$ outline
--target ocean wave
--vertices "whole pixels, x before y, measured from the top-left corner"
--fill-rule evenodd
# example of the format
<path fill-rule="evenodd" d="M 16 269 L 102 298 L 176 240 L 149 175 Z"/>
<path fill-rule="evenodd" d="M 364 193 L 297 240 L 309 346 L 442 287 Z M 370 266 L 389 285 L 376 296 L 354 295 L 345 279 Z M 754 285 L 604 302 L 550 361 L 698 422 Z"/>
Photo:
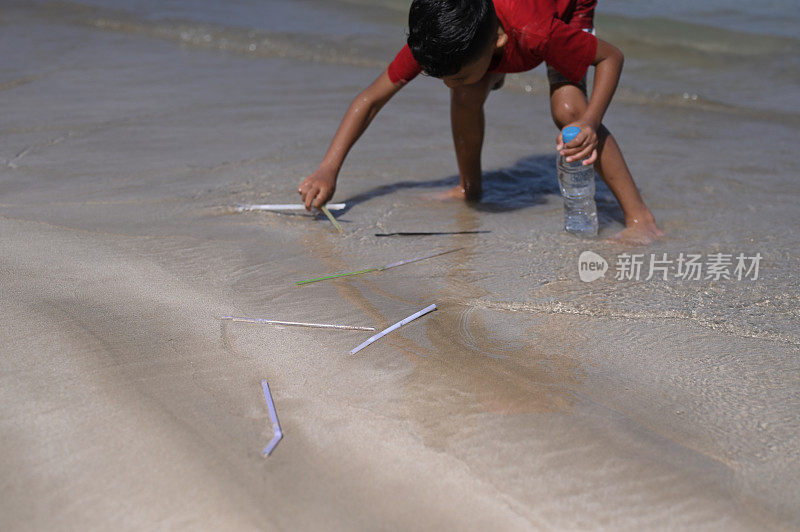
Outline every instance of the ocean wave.
<path fill-rule="evenodd" d="M 186 47 L 216 50 L 253 57 L 274 58 L 381 69 L 391 60 L 395 43 L 373 35 L 338 35 L 282 33 L 244 27 L 235 27 L 183 19 L 148 19 L 119 9 L 91 6 L 73 2 L 48 2 L 27 7 L 28 12 L 64 23 L 82 25 L 109 31 L 140 35 L 170 41 Z M 769 56 L 772 62 L 776 55 L 787 54 L 792 57 L 800 57 L 800 41 L 788 38 L 749 34 L 663 18 L 639 18 L 605 15 L 598 18 L 601 36 L 619 45 L 627 55 L 655 60 L 666 60 L 679 65 L 707 61 L 717 64 L 723 61 L 736 62 L 746 57 L 751 61 L 763 61 L 763 56 Z M 692 91 L 667 93 L 622 87 L 616 95 L 617 101 L 633 104 L 673 108 L 677 107 L 730 114 L 748 118 L 792 125 L 800 123 L 800 114 L 779 110 L 759 109 L 717 101 Z M 512 74 L 512 82 L 505 85 L 510 89 L 536 93 L 531 87 L 542 85 L 539 73 Z M 791 65 L 787 65 L 784 75 L 791 76 Z"/>
<path fill-rule="evenodd" d="M 720 331 L 738 337 L 760 339 L 800 347 L 800 337 L 788 329 L 768 329 L 761 324 L 749 322 L 745 320 L 721 320 L 712 316 L 701 316 L 695 309 L 633 310 L 593 307 L 556 301 L 552 302 L 536 302 L 502 301 L 483 298 L 469 301 L 456 299 L 452 302 L 481 309 L 554 314 L 567 314 L 593 317 L 649 321 L 675 321 L 691 323 L 713 330 Z"/>
<path fill-rule="evenodd" d="M 800 125 L 800 114 L 783 109 L 777 110 L 751 107 L 718 101 L 693 91 L 673 92 L 666 92 L 639 90 L 628 87 L 619 87 L 614 97 L 614 101 L 627 104 L 647 106 L 668 110 L 673 109 L 682 109 L 696 111 L 711 112 L 735 116 L 745 119 L 764 121 L 777 124 L 792 125 Z M 534 95 L 540 95 L 549 90 L 546 78 L 542 73 L 530 73 L 512 74 L 504 86 L 504 90 L 523 92 Z"/>
<path fill-rule="evenodd" d="M 716 60 L 727 58 L 756 58 L 781 54 L 791 55 L 800 52 L 800 40 L 793 38 L 768 35 L 738 31 L 707 25 L 682 21 L 663 17 L 642 18 L 599 14 L 597 18 L 598 33 L 605 39 L 624 49 L 628 52 L 647 57 L 668 57 L 677 61 L 697 58 L 697 54 L 704 54 Z"/>
<path fill-rule="evenodd" d="M 386 59 L 371 55 L 369 43 L 362 42 L 364 36 L 335 36 L 272 32 L 251 28 L 233 27 L 179 19 L 164 19 L 152 20 L 140 17 L 121 10 L 89 6 L 70 2 L 54 2 L 39 5 L 35 14 L 63 22 L 87 26 L 109 31 L 141 35 L 179 43 L 184 46 L 205 49 L 212 49 L 255 57 L 282 58 L 293 60 L 378 68 L 386 66 Z"/>

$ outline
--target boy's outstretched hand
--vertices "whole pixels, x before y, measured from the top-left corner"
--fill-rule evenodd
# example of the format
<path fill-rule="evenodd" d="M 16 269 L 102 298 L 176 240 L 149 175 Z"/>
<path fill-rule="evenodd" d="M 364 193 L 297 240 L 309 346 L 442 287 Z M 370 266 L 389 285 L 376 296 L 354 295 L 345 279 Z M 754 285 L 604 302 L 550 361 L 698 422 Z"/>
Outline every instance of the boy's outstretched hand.
<path fill-rule="evenodd" d="M 306 209 L 310 210 L 312 206 L 316 208 L 320 208 L 331 199 L 335 192 L 336 180 L 336 174 L 323 168 L 319 168 L 305 179 L 298 188 L 298 192 L 302 197 Z"/>
<path fill-rule="evenodd" d="M 594 163 L 598 157 L 598 153 L 597 149 L 598 143 L 596 128 L 581 122 L 574 122 L 564 127 L 578 127 L 581 131 L 570 143 L 564 145 L 562 134 L 560 131 L 557 140 L 557 146 L 556 148 L 560 155 L 566 156 L 567 163 L 578 160 L 583 160 L 583 165 L 589 165 Z"/>

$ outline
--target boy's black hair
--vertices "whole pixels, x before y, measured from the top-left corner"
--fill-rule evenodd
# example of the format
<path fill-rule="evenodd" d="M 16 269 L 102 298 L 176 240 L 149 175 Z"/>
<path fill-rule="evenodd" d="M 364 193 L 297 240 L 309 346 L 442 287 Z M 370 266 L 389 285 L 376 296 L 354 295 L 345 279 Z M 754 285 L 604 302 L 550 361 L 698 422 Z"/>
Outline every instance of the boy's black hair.
<path fill-rule="evenodd" d="M 486 48 L 495 34 L 497 19 L 492 0 L 414 0 L 410 8 L 408 44 L 413 56 L 425 73 L 437 78 L 453 75 L 478 57 Z"/>

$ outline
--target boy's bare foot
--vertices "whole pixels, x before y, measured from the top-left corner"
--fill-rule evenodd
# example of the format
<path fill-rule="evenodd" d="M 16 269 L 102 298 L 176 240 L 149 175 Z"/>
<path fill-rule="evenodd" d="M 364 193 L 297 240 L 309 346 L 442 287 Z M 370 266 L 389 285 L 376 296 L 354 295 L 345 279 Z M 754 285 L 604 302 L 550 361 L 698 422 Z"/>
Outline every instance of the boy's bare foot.
<path fill-rule="evenodd" d="M 480 193 L 472 195 L 469 195 L 463 186 L 458 185 L 450 189 L 440 192 L 433 193 L 427 196 L 430 199 L 441 201 L 451 200 L 455 199 L 465 201 L 465 200 L 476 201 L 479 199 Z"/>
<path fill-rule="evenodd" d="M 661 238 L 665 234 L 658 228 L 651 214 L 648 218 L 642 219 L 634 219 L 626 224 L 626 228 L 609 238 L 608 241 L 621 244 L 630 245 L 647 245 Z"/>

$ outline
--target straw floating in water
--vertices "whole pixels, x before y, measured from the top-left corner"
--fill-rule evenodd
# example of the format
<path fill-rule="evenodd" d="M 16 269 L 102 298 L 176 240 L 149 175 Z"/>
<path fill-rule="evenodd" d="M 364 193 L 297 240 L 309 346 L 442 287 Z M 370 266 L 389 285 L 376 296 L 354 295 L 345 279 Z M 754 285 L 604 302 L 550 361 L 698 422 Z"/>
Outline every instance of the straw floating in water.
<path fill-rule="evenodd" d="M 362 270 L 337 274 L 333 274 L 317 278 L 300 281 L 296 281 L 296 285 L 300 286 L 303 285 L 326 280 L 362 274 L 379 271 L 383 271 L 391 268 L 443 255 L 461 250 L 462 248 L 457 248 L 442 252 L 426 256 L 400 261 L 394 263 L 379 267 L 370 268 Z"/>
<path fill-rule="evenodd" d="M 305 205 L 301 204 L 237 204 L 236 208 L 238 212 L 255 211 L 301 211 L 306 210 Z M 329 204 L 325 207 L 332 210 L 341 210 L 346 207 L 346 203 L 337 203 L 335 204 Z"/>
<path fill-rule="evenodd" d="M 264 324 L 269 324 L 318 328 L 346 330 L 371 331 L 377 330 L 373 327 L 366 327 L 330 324 L 323 324 L 299 322 L 284 321 L 265 319 L 224 316 L 220 319 L 243 323 Z"/>
<path fill-rule="evenodd" d="M 262 380 L 262 388 L 267 404 L 273 428 L 274 434 L 272 439 L 262 452 L 263 455 L 269 456 L 282 438 L 282 433 L 269 386 L 266 380 Z"/>
<path fill-rule="evenodd" d="M 444 235 L 476 234 L 489 233 L 492 231 L 484 230 L 476 230 L 474 231 L 459 231 L 429 232 L 425 231 L 421 232 L 404 232 L 382 233 L 375 233 L 374 236 L 379 237 L 404 236 L 421 236 Z"/>
<path fill-rule="evenodd" d="M 323 205 L 320 209 L 331 222 L 341 235 L 342 234 L 346 233 L 338 222 L 333 216 L 329 210 L 327 206 Z"/>
<path fill-rule="evenodd" d="M 389 333 L 418 318 L 437 309 L 436 304 L 432 304 L 424 309 L 400 321 L 370 338 L 349 352 L 353 355 Z"/>
<path fill-rule="evenodd" d="M 321 281 L 337 278 L 368 273 L 377 271 L 381 270 L 378 268 L 371 268 L 367 269 L 354 272 L 350 272 L 339 274 L 335 274 L 313 279 L 306 280 L 302 281 L 296 281 L 296 285 L 303 285 Z"/>

